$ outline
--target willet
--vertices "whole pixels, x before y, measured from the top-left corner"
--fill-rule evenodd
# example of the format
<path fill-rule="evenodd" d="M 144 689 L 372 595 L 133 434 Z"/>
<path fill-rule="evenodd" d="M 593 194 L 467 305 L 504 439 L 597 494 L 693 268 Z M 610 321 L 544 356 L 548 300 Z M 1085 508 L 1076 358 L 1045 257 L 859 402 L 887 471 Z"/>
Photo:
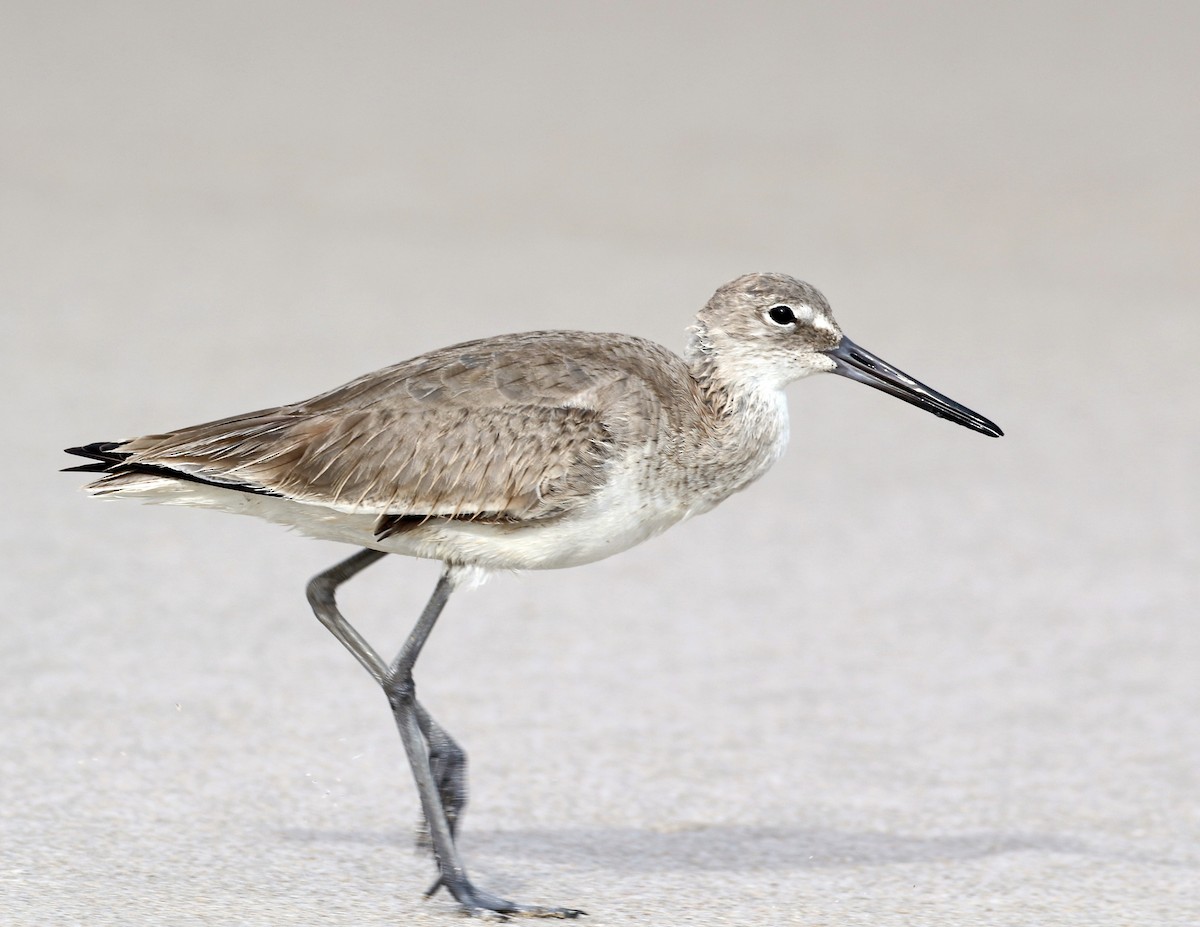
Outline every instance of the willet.
<path fill-rule="evenodd" d="M 456 848 L 456 833 L 467 799 L 465 753 L 416 699 L 412 668 L 452 590 L 496 570 L 548 569 L 583 564 L 615 554 L 707 510 L 758 478 L 781 456 L 789 436 L 784 386 L 811 373 L 832 372 L 857 380 L 980 433 L 1000 437 L 997 425 L 917 381 L 844 337 L 820 291 L 786 275 L 755 273 L 721 287 L 698 315 L 682 358 L 653 342 L 622 334 L 545 331 L 470 341 L 385 368 L 309 400 L 159 434 L 68 449 L 93 462 L 70 469 L 104 474 L 87 487 L 90 492 L 255 515 L 317 537 L 364 548 L 311 580 L 306 591 L 315 614 L 381 685 L 389 701 L 419 793 L 426 838 L 436 860 L 439 876 L 427 895 L 443 886 L 471 914 L 576 917 L 577 909 L 518 904 L 479 889 L 470 879 Z M 431 598 L 396 658 L 388 663 L 340 614 L 334 593 L 341 584 L 390 552 L 438 560 L 446 565 Z"/>

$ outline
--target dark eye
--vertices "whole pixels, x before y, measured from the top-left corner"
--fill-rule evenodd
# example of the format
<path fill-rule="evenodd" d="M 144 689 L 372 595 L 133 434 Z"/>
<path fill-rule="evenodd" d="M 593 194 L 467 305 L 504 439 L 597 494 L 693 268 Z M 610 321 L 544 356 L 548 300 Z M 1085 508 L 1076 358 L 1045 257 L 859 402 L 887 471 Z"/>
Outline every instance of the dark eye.
<path fill-rule="evenodd" d="M 772 321 L 780 325 L 787 325 L 796 321 L 796 317 L 791 307 L 784 305 L 776 305 L 769 309 L 768 314 Z"/>

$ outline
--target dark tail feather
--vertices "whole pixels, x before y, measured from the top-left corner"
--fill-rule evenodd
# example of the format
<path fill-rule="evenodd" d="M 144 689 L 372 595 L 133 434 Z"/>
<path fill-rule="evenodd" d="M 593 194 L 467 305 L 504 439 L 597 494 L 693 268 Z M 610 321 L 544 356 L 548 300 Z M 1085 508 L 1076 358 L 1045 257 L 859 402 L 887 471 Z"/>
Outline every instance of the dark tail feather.
<path fill-rule="evenodd" d="M 128 453 L 116 451 L 122 442 L 95 442 L 87 445 L 65 449 L 66 453 L 85 458 L 93 462 L 76 466 L 64 468 L 61 472 L 91 472 L 102 473 L 109 472 L 129 457 Z"/>
<path fill-rule="evenodd" d="M 117 450 L 124 442 L 95 442 L 87 445 L 65 449 L 67 453 L 88 459 L 93 462 L 65 468 L 60 472 L 81 472 L 111 474 L 126 473 L 139 473 L 169 477 L 180 481 L 197 483 L 259 495 L 276 496 L 282 495 L 274 491 L 251 485 L 209 479 L 159 464 L 127 463 L 131 453 Z M 106 482 L 101 480 L 91 484 L 89 488 L 96 490 Z"/>

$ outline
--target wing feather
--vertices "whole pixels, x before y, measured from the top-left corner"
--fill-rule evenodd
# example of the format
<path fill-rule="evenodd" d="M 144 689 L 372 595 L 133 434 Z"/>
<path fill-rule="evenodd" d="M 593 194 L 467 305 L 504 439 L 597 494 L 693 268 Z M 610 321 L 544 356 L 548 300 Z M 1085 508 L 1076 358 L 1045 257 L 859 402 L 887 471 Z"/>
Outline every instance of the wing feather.
<path fill-rule="evenodd" d="M 472 342 L 428 354 L 367 375 L 307 401 L 132 440 L 117 446 L 128 458 L 95 486 L 131 478 L 138 467 L 167 471 L 237 489 L 274 494 L 343 511 L 379 514 L 381 531 L 394 530 L 413 518 L 446 517 L 514 521 L 555 516 L 579 504 L 605 483 L 612 459 L 661 430 L 653 421 L 680 403 L 679 393 L 693 388 L 682 361 L 664 348 L 629 336 L 592 336 L 568 332 L 537 332 Z"/>

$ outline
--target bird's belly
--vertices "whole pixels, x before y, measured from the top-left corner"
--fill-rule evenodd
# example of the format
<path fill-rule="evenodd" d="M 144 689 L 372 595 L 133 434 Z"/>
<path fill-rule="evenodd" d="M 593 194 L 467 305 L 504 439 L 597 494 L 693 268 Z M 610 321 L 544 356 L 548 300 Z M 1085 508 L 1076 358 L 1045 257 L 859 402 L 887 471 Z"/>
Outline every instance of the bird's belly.
<path fill-rule="evenodd" d="M 506 524 L 435 517 L 381 540 L 375 536 L 379 513 L 350 513 L 282 497 L 251 494 L 205 484 L 167 479 L 149 479 L 121 494 L 141 497 L 144 501 L 202 507 L 253 516 L 288 527 L 310 537 L 341 542 L 406 555 L 495 570 L 555 569 L 593 562 L 626 550 L 656 535 L 689 516 L 711 508 L 712 503 L 648 476 L 636 467 L 622 468 L 585 503 L 559 516 Z"/>
<path fill-rule="evenodd" d="M 594 562 L 628 549 L 656 535 L 707 506 L 691 505 L 651 486 L 635 485 L 633 480 L 611 480 L 587 504 L 560 516 L 517 523 L 496 524 L 461 520 L 434 520 L 371 546 L 398 553 L 477 565 L 490 569 L 554 569 Z"/>

